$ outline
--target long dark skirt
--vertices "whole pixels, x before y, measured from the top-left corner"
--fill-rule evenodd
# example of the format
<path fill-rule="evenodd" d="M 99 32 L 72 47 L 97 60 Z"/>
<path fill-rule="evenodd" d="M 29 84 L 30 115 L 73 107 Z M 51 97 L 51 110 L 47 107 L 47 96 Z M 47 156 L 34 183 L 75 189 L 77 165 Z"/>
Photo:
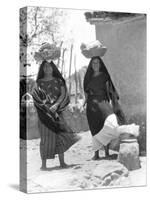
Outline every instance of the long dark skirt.
<path fill-rule="evenodd" d="M 87 114 L 87 118 L 89 126 L 92 136 L 96 135 L 99 131 L 103 128 L 105 120 L 109 115 L 113 113 L 112 107 L 111 106 L 108 101 L 102 100 L 98 95 L 96 96 L 92 95 L 94 96 L 90 96 L 87 101 L 87 108 L 86 112 Z"/>
<path fill-rule="evenodd" d="M 59 154 L 63 153 L 67 150 L 81 138 L 77 135 L 78 134 L 72 132 L 72 131 L 63 118 L 63 116 L 61 116 L 62 124 L 64 126 L 63 129 L 67 130 L 62 132 L 57 133 L 57 134 L 48 128 L 39 120 L 39 130 L 41 139 L 40 144 L 40 151 L 41 159 L 53 159 L 55 156 L 55 154 Z"/>

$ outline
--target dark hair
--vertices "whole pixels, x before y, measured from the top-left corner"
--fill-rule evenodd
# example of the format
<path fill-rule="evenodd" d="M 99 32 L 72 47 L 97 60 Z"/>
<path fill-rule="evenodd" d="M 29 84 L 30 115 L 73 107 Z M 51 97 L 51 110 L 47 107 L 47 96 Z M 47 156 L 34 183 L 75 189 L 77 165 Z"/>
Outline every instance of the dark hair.
<path fill-rule="evenodd" d="M 50 63 L 47 61 L 43 61 L 40 66 L 39 69 L 37 76 L 36 82 L 40 79 L 44 77 L 44 67 L 46 63 L 50 64 L 53 70 L 53 77 L 60 78 L 64 83 L 65 84 L 66 84 L 64 79 L 56 66 L 52 60 Z"/>

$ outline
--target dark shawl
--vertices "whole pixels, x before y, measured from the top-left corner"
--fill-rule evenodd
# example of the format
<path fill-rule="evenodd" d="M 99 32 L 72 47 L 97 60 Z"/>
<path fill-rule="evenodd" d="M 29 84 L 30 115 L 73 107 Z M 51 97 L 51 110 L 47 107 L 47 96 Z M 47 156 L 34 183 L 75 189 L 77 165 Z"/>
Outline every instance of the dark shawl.
<path fill-rule="evenodd" d="M 59 116 L 59 115 L 66 107 L 69 103 L 70 102 L 65 81 L 62 76 L 61 74 L 53 62 L 51 62 L 51 64 L 53 68 L 53 75 L 54 77 L 62 80 L 64 84 L 65 92 L 65 93 L 60 103 L 59 104 L 58 108 L 55 113 L 51 112 L 49 108 L 50 108 L 50 105 L 49 98 L 45 91 L 37 85 L 34 90 L 32 94 L 34 100 L 34 104 L 37 110 L 38 116 L 42 123 L 51 130 L 57 133 L 60 131 L 61 131 L 61 122 Z M 38 73 L 37 79 L 37 83 L 39 79 L 43 78 L 43 76 L 41 76 L 41 73 Z M 43 103 L 43 100 L 46 100 L 46 103 Z M 44 65 L 45 61 L 40 65 Z M 39 72 L 41 69 L 40 67 L 40 69 Z"/>
<path fill-rule="evenodd" d="M 84 91 L 87 92 L 89 83 L 92 78 L 93 74 L 92 63 L 93 59 L 95 59 L 95 58 L 99 60 L 101 66 L 100 71 L 106 74 L 108 78 L 107 85 L 107 94 L 108 100 L 111 100 L 114 112 L 117 116 L 118 117 L 118 121 L 123 124 L 126 120 L 125 121 L 125 116 L 118 101 L 119 101 L 119 96 L 117 91 L 112 81 L 108 71 L 103 61 L 100 57 L 96 56 L 98 57 L 92 57 L 92 58 L 89 64 L 85 75 L 83 85 L 84 83 Z"/>

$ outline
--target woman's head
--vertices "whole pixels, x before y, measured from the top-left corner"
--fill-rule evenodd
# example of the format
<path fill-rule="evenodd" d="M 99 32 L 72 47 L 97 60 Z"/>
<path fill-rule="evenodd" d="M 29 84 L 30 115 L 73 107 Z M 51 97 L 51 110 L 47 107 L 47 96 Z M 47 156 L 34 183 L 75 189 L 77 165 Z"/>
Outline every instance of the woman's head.
<path fill-rule="evenodd" d="M 94 71 L 98 71 L 103 72 L 107 74 L 109 77 L 109 74 L 104 63 L 101 58 L 97 56 L 98 57 L 92 57 L 92 58 L 89 64 L 85 75 L 84 82 L 84 88 L 85 90 L 94 73 Z"/>
<path fill-rule="evenodd" d="M 100 60 L 96 57 L 92 59 L 91 63 L 91 67 L 94 73 L 95 72 L 99 72 L 101 69 L 101 64 Z"/>
<path fill-rule="evenodd" d="M 46 62 L 43 67 L 44 76 L 45 75 L 53 75 L 53 68 L 51 64 L 47 62 Z"/>
<path fill-rule="evenodd" d="M 46 62 L 48 61 L 43 61 L 40 66 L 39 69 L 37 77 L 37 78 L 36 82 L 37 81 L 40 79 L 44 78 L 45 74 L 50 73 L 52 74 L 53 72 L 53 70 L 50 64 L 51 63 Z"/>
<path fill-rule="evenodd" d="M 112 86 L 112 91 L 113 89 L 114 93 L 116 93 L 118 100 L 119 98 L 118 94 L 112 82 L 111 78 L 107 69 L 103 61 L 100 57 L 96 56 L 98 57 L 92 57 L 92 58 L 88 66 L 84 79 L 84 91 L 86 91 L 88 87 L 89 82 L 90 82 L 93 75 L 94 71 L 99 71 L 105 73 L 107 75 L 108 79 Z"/>
<path fill-rule="evenodd" d="M 62 76 L 61 74 L 54 63 L 52 62 L 54 61 L 49 62 L 45 61 L 43 61 L 39 68 L 39 70 L 36 81 L 45 77 L 45 75 L 52 75 L 54 77 L 59 78 L 65 82 L 65 81 Z"/>

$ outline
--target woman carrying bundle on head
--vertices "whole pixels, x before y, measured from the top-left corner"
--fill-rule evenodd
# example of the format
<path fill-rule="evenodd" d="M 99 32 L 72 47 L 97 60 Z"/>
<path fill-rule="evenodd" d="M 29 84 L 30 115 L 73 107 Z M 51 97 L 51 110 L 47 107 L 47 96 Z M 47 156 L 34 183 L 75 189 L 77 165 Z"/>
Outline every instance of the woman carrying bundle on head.
<path fill-rule="evenodd" d="M 46 171 L 46 160 L 55 158 L 55 155 L 58 154 L 61 168 L 68 167 L 64 161 L 64 152 L 67 150 L 80 139 L 71 129 L 64 120 L 63 116 L 63 112 L 69 103 L 69 97 L 67 93 L 66 83 L 64 79 L 59 71 L 53 61 L 49 62 L 43 61 L 40 66 L 36 81 L 37 85 L 32 94 L 34 101 L 35 106 L 37 110 L 39 121 L 39 130 L 41 138 L 40 145 L 40 153 L 42 161 L 42 165 L 41 169 Z"/>
<path fill-rule="evenodd" d="M 84 105 L 87 104 L 86 109 L 87 118 L 90 130 L 92 135 L 93 149 L 95 151 L 94 160 L 99 159 L 99 150 L 104 147 L 106 156 L 109 156 L 109 143 L 114 139 L 118 137 L 123 133 L 127 133 L 135 135 L 138 134 L 138 126 L 134 124 L 128 125 L 120 125 L 125 123 L 125 117 L 121 109 L 122 108 L 114 109 L 117 104 L 119 97 L 117 92 L 113 84 L 110 76 L 107 70 L 105 65 L 102 60 L 99 56 L 94 56 L 96 57 L 92 57 L 86 72 L 84 79 L 84 83 L 85 101 Z M 112 106 L 110 103 L 111 100 Z"/>

